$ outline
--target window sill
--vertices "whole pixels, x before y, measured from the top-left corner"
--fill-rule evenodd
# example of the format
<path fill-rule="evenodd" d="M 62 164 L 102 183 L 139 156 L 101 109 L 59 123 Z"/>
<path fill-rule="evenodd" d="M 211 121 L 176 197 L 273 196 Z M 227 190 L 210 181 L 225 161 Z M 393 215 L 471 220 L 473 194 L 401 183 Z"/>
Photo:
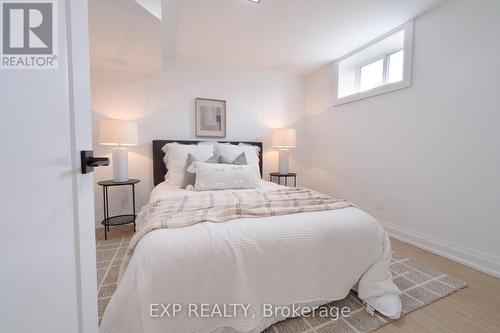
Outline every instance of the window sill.
<path fill-rule="evenodd" d="M 411 80 L 409 79 L 377 87 L 363 92 L 357 93 L 347 96 L 341 98 L 337 98 L 333 106 L 337 106 L 353 102 L 371 97 L 388 93 L 397 90 L 409 87 L 411 86 Z"/>

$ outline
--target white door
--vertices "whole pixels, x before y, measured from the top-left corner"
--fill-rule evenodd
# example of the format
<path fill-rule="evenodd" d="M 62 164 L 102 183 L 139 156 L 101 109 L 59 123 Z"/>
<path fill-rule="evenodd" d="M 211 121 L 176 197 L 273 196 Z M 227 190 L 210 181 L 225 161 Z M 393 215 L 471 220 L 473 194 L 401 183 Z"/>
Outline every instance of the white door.
<path fill-rule="evenodd" d="M 33 332 L 50 333 L 97 332 L 97 316 L 93 198 L 93 176 L 80 174 L 80 150 L 92 149 L 87 4 L 86 0 L 56 1 L 53 22 L 57 48 L 57 69 L 0 69 L 0 177 L 0 332 Z M 15 40 L 17 33 L 22 34 L 24 30 L 9 25 L 11 44 L 25 45 L 22 38 Z M 43 35 L 34 38 L 30 30 L 29 45 L 46 46 Z M 30 15 L 30 29 L 39 23 L 42 16 L 34 10 Z M 19 9 L 10 19 L 25 9 Z"/>

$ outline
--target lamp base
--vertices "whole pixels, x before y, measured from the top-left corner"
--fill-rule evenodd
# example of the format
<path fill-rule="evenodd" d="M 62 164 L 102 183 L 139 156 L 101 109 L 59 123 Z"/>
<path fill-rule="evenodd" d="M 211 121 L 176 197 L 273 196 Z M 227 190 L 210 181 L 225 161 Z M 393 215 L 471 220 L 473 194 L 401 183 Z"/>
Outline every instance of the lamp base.
<path fill-rule="evenodd" d="M 279 173 L 282 174 L 288 174 L 289 172 L 289 150 L 287 149 L 280 149 L 279 152 Z"/>
<path fill-rule="evenodd" d="M 124 182 L 128 181 L 128 149 L 123 147 L 117 147 L 113 149 L 113 182 Z"/>

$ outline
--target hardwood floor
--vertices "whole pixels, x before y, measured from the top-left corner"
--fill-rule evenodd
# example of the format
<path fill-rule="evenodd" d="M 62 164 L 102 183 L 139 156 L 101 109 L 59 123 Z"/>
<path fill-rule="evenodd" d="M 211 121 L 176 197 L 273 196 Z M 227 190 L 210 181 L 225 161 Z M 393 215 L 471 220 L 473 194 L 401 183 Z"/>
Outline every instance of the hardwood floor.
<path fill-rule="evenodd" d="M 500 332 L 500 279 L 493 277 L 452 261 L 391 238 L 393 251 L 425 264 L 430 267 L 468 282 L 468 287 L 405 316 L 399 320 L 376 331 L 385 333 L 394 332 L 422 333 L 429 332 L 471 333 L 482 332 Z"/>
<path fill-rule="evenodd" d="M 405 316 L 399 320 L 376 331 L 382 333 L 402 332 L 409 333 L 444 332 L 455 333 L 500 332 L 500 279 L 493 277 L 452 261 L 391 238 L 393 250 L 400 254 L 421 262 L 434 269 L 451 275 L 467 282 L 468 287 Z M 110 239 L 132 234 L 134 229 L 130 226 L 112 228 L 108 235 Z M 104 229 L 96 230 L 96 240 L 104 239 Z"/>
<path fill-rule="evenodd" d="M 109 232 L 108 233 L 108 239 L 113 239 L 120 238 L 124 236 L 132 236 L 134 232 L 133 231 L 133 225 L 125 225 L 123 226 L 111 227 Z M 100 229 L 96 229 L 96 240 L 104 240 L 105 233 L 104 232 L 104 228 L 98 228 Z"/>

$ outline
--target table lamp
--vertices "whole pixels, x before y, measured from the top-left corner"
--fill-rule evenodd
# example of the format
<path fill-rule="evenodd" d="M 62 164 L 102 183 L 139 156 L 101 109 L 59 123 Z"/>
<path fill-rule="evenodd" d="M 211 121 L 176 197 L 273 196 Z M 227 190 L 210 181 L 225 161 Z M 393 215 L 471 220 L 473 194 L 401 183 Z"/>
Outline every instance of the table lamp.
<path fill-rule="evenodd" d="M 138 145 L 138 134 L 136 122 L 114 119 L 101 120 L 100 129 L 100 137 L 99 142 L 103 145 L 107 145 L 118 146 L 113 148 L 113 155 L 112 159 L 113 169 L 113 180 L 116 182 L 123 182 L 128 181 L 128 151 L 127 146 Z"/>
<path fill-rule="evenodd" d="M 280 128 L 278 129 L 274 129 L 272 133 L 272 146 L 279 149 L 279 174 L 289 174 L 289 149 L 296 147 L 296 130 L 292 128 Z"/>

